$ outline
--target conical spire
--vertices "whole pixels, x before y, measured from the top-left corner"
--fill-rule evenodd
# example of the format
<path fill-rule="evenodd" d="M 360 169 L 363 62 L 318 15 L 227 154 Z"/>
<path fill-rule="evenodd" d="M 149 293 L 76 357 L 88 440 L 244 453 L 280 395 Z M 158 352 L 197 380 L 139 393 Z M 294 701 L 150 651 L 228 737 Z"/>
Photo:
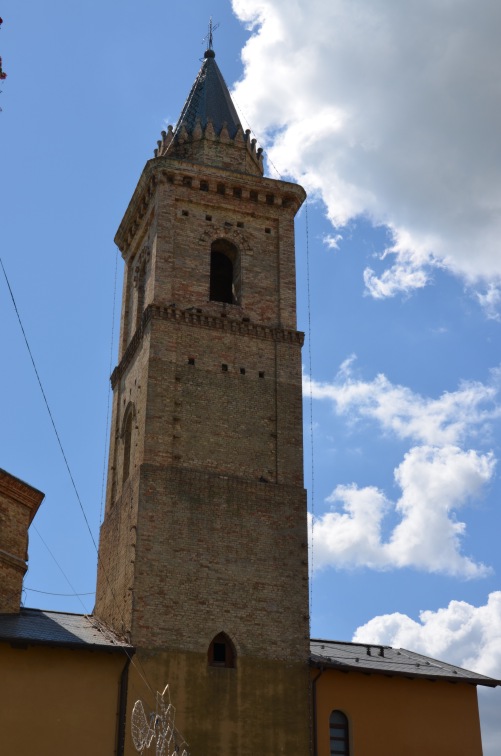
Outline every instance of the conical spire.
<path fill-rule="evenodd" d="M 199 120 L 204 130 L 210 120 L 217 134 L 221 131 L 222 127 L 226 124 L 230 138 L 233 139 L 241 125 L 226 84 L 215 60 L 215 52 L 209 48 L 204 55 L 204 61 L 184 106 L 175 130 L 177 133 L 183 124 L 190 134 Z"/>
<path fill-rule="evenodd" d="M 244 132 L 224 79 L 215 61 L 215 54 L 210 44 L 204 55 L 204 60 L 184 106 L 175 128 L 169 127 L 167 132 L 163 131 L 154 154 L 159 158 L 170 158 L 263 176 L 263 164 L 262 149 L 258 149 L 249 129 Z"/>

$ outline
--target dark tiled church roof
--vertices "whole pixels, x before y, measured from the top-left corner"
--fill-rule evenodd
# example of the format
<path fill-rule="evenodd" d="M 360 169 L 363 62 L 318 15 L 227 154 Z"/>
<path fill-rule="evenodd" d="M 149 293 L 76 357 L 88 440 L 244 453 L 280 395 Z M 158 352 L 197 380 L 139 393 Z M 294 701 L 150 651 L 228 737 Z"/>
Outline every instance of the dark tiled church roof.
<path fill-rule="evenodd" d="M 402 676 L 408 678 L 423 678 L 431 680 L 445 680 L 451 682 L 461 682 L 492 687 L 499 685 L 501 681 L 475 673 L 457 666 L 433 659 L 426 656 L 403 649 L 396 649 L 388 646 L 312 639 L 310 643 L 311 662 L 316 666 L 337 669 L 346 672 L 357 672 L 381 674 L 388 676 Z"/>
<path fill-rule="evenodd" d="M 192 131 L 199 118 L 203 129 L 211 119 L 215 132 L 219 133 L 225 122 L 231 139 L 233 138 L 241 125 L 226 84 L 215 60 L 215 54 L 213 50 L 207 50 L 204 57 L 204 61 L 183 109 L 175 130 L 176 132 L 184 124 L 188 132 Z"/>
<path fill-rule="evenodd" d="M 19 614 L 0 614 L 0 642 L 7 642 L 12 644 L 41 645 L 74 648 L 112 650 L 121 651 L 132 647 L 120 639 L 101 623 L 91 616 L 33 609 L 22 608 Z"/>

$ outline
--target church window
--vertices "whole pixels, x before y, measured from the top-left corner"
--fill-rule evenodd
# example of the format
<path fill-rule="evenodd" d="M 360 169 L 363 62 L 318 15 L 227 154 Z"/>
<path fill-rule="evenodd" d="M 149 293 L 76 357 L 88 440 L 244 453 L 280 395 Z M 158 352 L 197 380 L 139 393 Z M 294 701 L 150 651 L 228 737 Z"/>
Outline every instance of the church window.
<path fill-rule="evenodd" d="M 338 710 L 333 710 L 329 718 L 330 736 L 330 756 L 349 756 L 349 733 L 348 720 L 345 714 Z"/>
<path fill-rule="evenodd" d="M 122 481 L 125 482 L 129 478 L 130 470 L 132 443 L 133 412 L 130 405 L 127 411 L 126 409 L 126 415 L 123 432 L 123 458 Z"/>
<path fill-rule="evenodd" d="M 224 239 L 219 239 L 211 244 L 210 273 L 210 288 L 209 297 L 211 301 L 233 304 L 240 304 L 240 261 L 238 251 L 236 246 Z"/>
<path fill-rule="evenodd" d="M 234 647 L 229 637 L 224 633 L 219 633 L 210 643 L 208 651 L 208 660 L 209 666 L 219 667 L 234 668 L 235 664 L 236 656 Z"/>
<path fill-rule="evenodd" d="M 135 327 L 136 329 L 140 326 L 145 304 L 146 273 L 146 266 L 144 262 L 138 275 L 137 292 L 137 297 L 136 320 Z"/>

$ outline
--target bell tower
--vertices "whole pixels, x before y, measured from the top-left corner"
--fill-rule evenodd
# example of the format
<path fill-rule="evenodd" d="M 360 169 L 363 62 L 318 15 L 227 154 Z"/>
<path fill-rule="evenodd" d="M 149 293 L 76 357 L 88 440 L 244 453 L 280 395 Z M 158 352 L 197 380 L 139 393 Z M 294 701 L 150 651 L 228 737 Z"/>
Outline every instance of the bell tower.
<path fill-rule="evenodd" d="M 306 498 L 303 484 L 301 365 L 302 334 L 296 330 L 294 218 L 306 195 L 297 184 L 263 177 L 262 152 L 243 130 L 212 51 L 208 50 L 175 129 L 163 132 L 153 159 L 147 162 L 115 238 L 125 261 L 119 361 L 112 375 L 113 409 L 105 518 L 101 532 L 95 614 L 134 644 L 139 664 L 130 671 L 128 717 L 135 698 L 150 699 L 138 669 L 158 691 L 169 683 L 179 728 L 189 743 L 192 756 L 307 754 L 309 750 L 308 654 L 309 646 Z M 135 753 L 128 734 L 125 753 Z"/>

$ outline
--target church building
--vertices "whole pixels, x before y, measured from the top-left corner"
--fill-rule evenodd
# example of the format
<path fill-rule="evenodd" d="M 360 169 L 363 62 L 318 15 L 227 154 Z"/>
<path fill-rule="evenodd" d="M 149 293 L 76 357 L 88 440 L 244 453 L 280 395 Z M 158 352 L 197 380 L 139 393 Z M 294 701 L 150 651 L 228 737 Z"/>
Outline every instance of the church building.
<path fill-rule="evenodd" d="M 44 495 L 8 474 L 0 471 L 0 720 L 5 752 L 22 756 L 155 754 L 159 756 L 292 756 L 478 756 L 482 754 L 476 685 L 496 686 L 498 681 L 399 648 L 309 639 L 307 502 L 303 479 L 301 354 L 304 335 L 297 330 L 294 219 L 306 196 L 298 184 L 264 177 L 262 151 L 241 124 L 210 44 L 176 127 L 163 132 L 153 158 L 146 163 L 115 238 L 125 264 L 118 363 L 112 375 L 113 405 L 105 515 L 100 538 L 95 610 L 92 617 L 20 608 L 22 579 L 26 566 L 26 531 Z"/>

